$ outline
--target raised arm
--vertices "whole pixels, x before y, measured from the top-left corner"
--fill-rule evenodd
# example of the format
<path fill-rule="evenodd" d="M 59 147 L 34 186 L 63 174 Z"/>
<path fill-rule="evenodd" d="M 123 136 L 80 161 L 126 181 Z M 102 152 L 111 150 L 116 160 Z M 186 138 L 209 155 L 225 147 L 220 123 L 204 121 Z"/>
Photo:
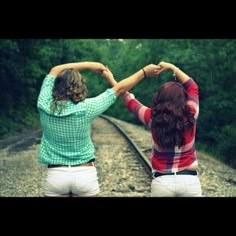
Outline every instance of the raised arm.
<path fill-rule="evenodd" d="M 106 65 L 106 69 L 102 71 L 101 75 L 102 73 L 102 75 L 108 82 L 112 87 L 116 85 L 118 83 L 114 77 L 112 73 Z"/>
<path fill-rule="evenodd" d="M 54 67 L 50 70 L 49 74 L 56 77 L 59 73 L 65 69 L 76 69 L 81 71 L 84 70 L 92 70 L 96 72 L 101 72 L 107 68 L 101 63 L 97 62 L 75 62 L 73 63 L 69 63 L 58 65 Z"/>
<path fill-rule="evenodd" d="M 190 79 L 190 77 L 180 69 L 173 64 L 165 62 L 161 62 L 157 65 L 159 65 L 161 69 L 160 69 L 159 73 L 161 73 L 163 71 L 168 70 L 172 70 L 176 75 L 176 76 L 181 83 L 185 83 L 186 81 Z"/>
<path fill-rule="evenodd" d="M 144 78 L 147 77 L 158 76 L 160 68 L 159 66 L 152 64 L 150 64 L 139 70 L 137 72 L 126 78 L 117 83 L 117 82 L 114 78 L 110 80 L 113 87 L 112 89 L 113 89 L 117 97 L 118 96 L 122 94 L 126 94 L 124 93 L 132 88 L 139 82 Z M 105 71 L 104 70 L 103 74 L 109 73 Z"/>

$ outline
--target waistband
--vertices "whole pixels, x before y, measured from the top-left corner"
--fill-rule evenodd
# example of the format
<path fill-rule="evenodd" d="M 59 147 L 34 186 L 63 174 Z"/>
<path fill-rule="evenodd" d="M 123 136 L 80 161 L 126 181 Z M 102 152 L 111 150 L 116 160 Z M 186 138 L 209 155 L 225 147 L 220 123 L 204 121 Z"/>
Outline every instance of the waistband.
<path fill-rule="evenodd" d="M 154 172 L 153 175 L 154 178 L 164 175 L 196 175 L 199 173 L 195 170 L 186 170 L 188 169 L 177 172 L 172 172 L 166 173 Z"/>
<path fill-rule="evenodd" d="M 48 164 L 48 168 L 52 168 L 65 167 L 75 167 L 90 166 L 95 166 L 94 163 L 95 159 L 93 159 L 91 160 L 86 163 L 79 164 L 75 165 L 68 165 L 54 164 Z"/>

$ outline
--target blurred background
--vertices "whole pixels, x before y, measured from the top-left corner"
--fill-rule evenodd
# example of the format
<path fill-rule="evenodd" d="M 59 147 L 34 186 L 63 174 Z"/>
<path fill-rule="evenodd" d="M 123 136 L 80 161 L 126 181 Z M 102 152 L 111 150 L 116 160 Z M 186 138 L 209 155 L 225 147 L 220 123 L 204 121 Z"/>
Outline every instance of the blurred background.
<path fill-rule="evenodd" d="M 171 62 L 184 71 L 198 83 L 200 95 L 200 110 L 196 141 L 197 149 L 202 150 L 236 169 L 236 160 L 235 156 L 236 150 L 236 112 L 235 108 L 236 102 L 236 39 L 0 39 L 0 141 L 28 129 L 35 130 L 40 128 L 39 117 L 36 104 L 42 82 L 46 75 L 53 66 L 64 63 L 86 61 L 95 61 L 100 62 L 108 66 L 118 81 L 130 75 L 146 65 L 152 63 L 156 64 L 162 61 Z M 167 71 L 156 78 L 148 78 L 142 81 L 131 90 L 140 101 L 147 106 L 151 105 L 152 94 L 159 88 L 162 83 L 172 79 L 172 73 Z M 94 97 L 110 86 L 102 76 L 85 70 L 83 73 L 85 77 L 89 92 L 89 97 Z M 126 109 L 122 101 L 119 99 L 105 114 L 122 120 L 141 125 Z"/>

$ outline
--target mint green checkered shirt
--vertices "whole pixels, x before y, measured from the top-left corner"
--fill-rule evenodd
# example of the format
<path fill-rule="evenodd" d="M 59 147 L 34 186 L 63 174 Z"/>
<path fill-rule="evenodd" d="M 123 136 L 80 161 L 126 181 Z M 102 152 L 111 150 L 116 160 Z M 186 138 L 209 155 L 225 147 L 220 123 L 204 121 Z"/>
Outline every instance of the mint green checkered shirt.
<path fill-rule="evenodd" d="M 56 112 L 53 114 L 50 109 L 52 100 L 52 90 L 54 85 L 55 77 L 50 75 L 47 75 L 44 80 L 39 95 L 37 105 L 40 116 L 40 119 L 43 133 L 38 155 L 39 162 L 43 164 L 52 164 L 73 165 L 85 163 L 94 158 L 95 158 L 95 149 L 90 136 L 91 121 L 108 109 L 116 100 L 116 96 L 113 90 L 110 88 L 94 98 L 88 98 L 81 102 L 75 104 L 70 101 L 67 101 L 66 106 L 60 114 Z"/>

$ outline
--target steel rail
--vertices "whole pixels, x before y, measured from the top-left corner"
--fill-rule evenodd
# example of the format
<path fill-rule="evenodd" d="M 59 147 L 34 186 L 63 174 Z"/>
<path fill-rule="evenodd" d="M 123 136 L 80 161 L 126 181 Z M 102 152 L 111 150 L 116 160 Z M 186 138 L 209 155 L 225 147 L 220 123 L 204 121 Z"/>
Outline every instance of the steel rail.
<path fill-rule="evenodd" d="M 118 131 L 122 134 L 134 149 L 138 155 L 139 160 L 144 167 L 148 175 L 152 176 L 152 171 L 151 164 L 148 158 L 140 149 L 137 145 L 129 136 L 120 125 L 119 125 L 110 119 L 110 117 L 105 115 L 100 115 L 100 117 L 106 120 L 110 123 L 115 127 L 116 127 Z"/>

